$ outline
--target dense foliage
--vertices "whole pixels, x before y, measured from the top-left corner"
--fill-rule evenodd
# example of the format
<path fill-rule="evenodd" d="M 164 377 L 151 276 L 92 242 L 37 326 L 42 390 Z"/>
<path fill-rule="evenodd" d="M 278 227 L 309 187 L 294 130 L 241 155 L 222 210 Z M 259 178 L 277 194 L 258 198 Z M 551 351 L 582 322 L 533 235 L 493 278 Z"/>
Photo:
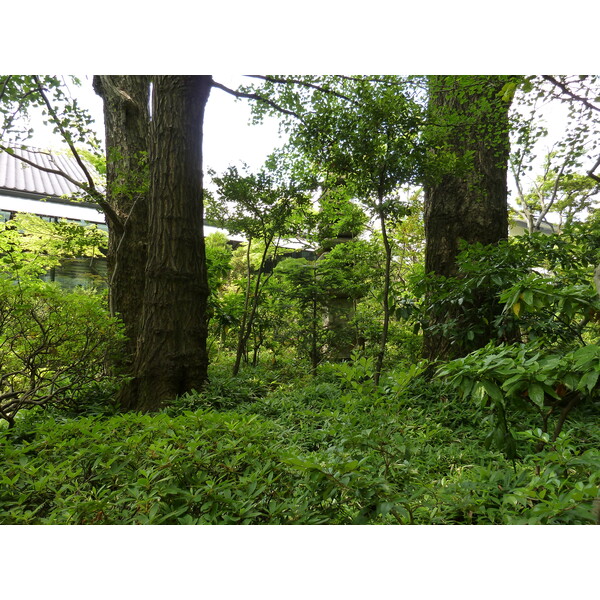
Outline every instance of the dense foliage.
<path fill-rule="evenodd" d="M 107 374 L 104 364 L 113 355 L 122 351 L 122 336 L 119 323 L 107 313 L 104 294 L 89 290 L 64 291 L 57 285 L 41 281 L 38 276 L 70 256 L 92 255 L 101 251 L 99 247 L 105 239 L 104 233 L 93 227 L 85 228 L 65 222 L 49 223 L 31 215 L 21 215 L 5 224 L 0 224 L 0 348 L 0 418 L 14 427 L 16 416 L 22 409 L 56 403 L 67 405 L 87 405 L 86 397 L 95 395 L 102 388 L 106 397 L 115 391 L 119 378 Z"/>
<path fill-rule="evenodd" d="M 414 371 L 412 380 L 402 369 L 388 375 L 381 390 L 364 378 L 374 369 L 372 361 L 361 359 L 354 364 L 325 368 L 317 379 L 299 375 L 297 362 L 288 362 L 279 369 L 260 367 L 233 379 L 223 364 L 213 364 L 210 387 L 202 394 L 188 395 L 158 415 L 133 414 L 74 417 L 63 412 L 31 413 L 0 436 L 4 464 L 0 484 L 0 521 L 4 523 L 304 524 L 382 523 L 429 524 L 592 523 L 592 502 L 596 495 L 600 468 L 597 430 L 589 419 L 598 408 L 597 402 L 576 413 L 569 427 L 552 444 L 532 422 L 523 422 L 518 437 L 523 459 L 512 461 L 496 450 L 486 450 L 480 425 L 486 409 L 468 405 L 442 383 L 427 383 Z M 539 440 L 548 442 L 540 452 L 535 450 Z"/>
<path fill-rule="evenodd" d="M 153 412 L 126 411 L 116 398 L 132 379 L 115 367 L 130 365 L 119 315 L 111 315 L 105 292 L 92 288 L 68 292 L 39 278 L 49 269 L 72 256 L 95 256 L 104 251 L 107 239 L 101 231 L 24 215 L 0 225 L 0 524 L 585 524 L 600 521 L 599 381 L 600 377 L 600 225 L 594 210 L 595 178 L 575 173 L 583 162 L 583 149 L 563 145 L 545 159 L 543 173 L 530 191 L 520 186 L 518 204 L 530 233 L 487 244 L 450 240 L 459 249 L 446 276 L 424 272 L 425 220 L 421 182 L 457 180 L 474 166 L 470 149 L 459 159 L 460 144 L 431 147 L 432 132 L 422 136 L 427 104 L 424 78 L 376 77 L 272 77 L 237 93 L 258 100 L 256 114 L 275 108 L 284 112 L 291 143 L 256 173 L 234 167 L 211 178 L 216 190 L 205 198 L 210 218 L 246 240 L 232 243 L 220 232 L 205 239 L 202 264 L 210 289 L 206 310 L 194 304 L 194 296 L 162 298 L 208 327 L 209 381 L 152 403 Z M 141 292 L 154 313 L 156 344 L 149 348 L 155 373 L 185 345 L 161 318 L 161 306 L 146 285 Z M 533 160 L 534 121 L 513 116 L 513 171 L 521 186 L 524 170 Z M 518 92 L 551 94 L 532 78 L 510 78 L 492 102 L 508 102 Z M 5 114 L 11 114 L 23 85 L 39 91 L 39 80 L 7 79 Z M 552 208 L 563 216 L 559 234 L 543 235 L 535 230 Z M 442 338 L 449 352 L 423 360 L 423 336 Z M 460 181 L 476 199 L 478 177 Z M 463 125 L 454 113 L 442 126 L 449 130 Z M 132 387 L 130 408 L 145 406 Z M 134 196 L 143 204 L 146 191 L 137 187 Z M 135 247 L 148 249 L 149 240 L 141 237 Z M 189 276 L 169 267 L 168 277 Z M 144 345 L 142 334 L 127 345 Z"/>

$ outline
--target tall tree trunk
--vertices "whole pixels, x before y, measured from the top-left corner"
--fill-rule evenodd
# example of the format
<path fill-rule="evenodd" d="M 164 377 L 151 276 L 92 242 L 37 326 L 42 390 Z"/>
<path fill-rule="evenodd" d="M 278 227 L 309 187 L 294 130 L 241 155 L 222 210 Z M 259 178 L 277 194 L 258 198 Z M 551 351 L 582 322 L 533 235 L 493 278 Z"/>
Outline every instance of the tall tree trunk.
<path fill-rule="evenodd" d="M 93 80 L 95 92 L 103 98 L 104 110 L 107 165 L 107 182 L 106 199 L 119 217 L 119 223 L 113 223 L 108 217 L 109 237 L 107 257 L 109 289 L 111 313 L 119 315 L 123 321 L 128 341 L 124 367 L 129 369 L 135 352 L 144 288 L 144 276 L 147 254 L 147 196 L 148 186 L 146 165 L 148 148 L 149 103 L 149 78 L 145 76 L 95 76 Z"/>
<path fill-rule="evenodd" d="M 384 198 L 380 195 L 379 200 L 379 211 L 380 223 L 385 254 L 384 283 L 382 297 L 383 318 L 382 329 L 380 340 L 380 346 L 377 354 L 375 371 L 374 376 L 374 382 L 377 387 L 380 381 L 387 343 L 390 319 L 390 313 L 389 298 L 391 283 L 391 272 L 392 248 L 388 236 L 384 213 L 381 207 Z"/>
<path fill-rule="evenodd" d="M 252 241 L 251 236 L 248 240 L 246 250 L 246 287 L 244 301 L 244 305 L 242 317 L 240 324 L 236 349 L 236 358 L 232 373 L 234 376 L 238 374 L 241 364 L 242 357 L 244 356 L 246 351 L 245 337 L 247 318 L 248 320 L 251 291 L 251 263 L 250 256 Z"/>
<path fill-rule="evenodd" d="M 456 257 L 459 251 L 459 240 L 471 243 L 493 244 L 508 237 L 507 180 L 507 167 L 509 152 L 509 132 L 508 111 L 510 103 L 501 92 L 510 78 L 502 76 L 434 76 L 430 78 L 429 134 L 433 151 L 445 153 L 447 158 L 442 162 L 452 164 L 452 168 L 433 176 L 425 188 L 424 216 L 426 240 L 425 263 L 426 273 L 447 277 L 457 275 Z M 464 348 L 451 347 L 449 339 L 443 335 L 426 331 L 424 338 L 424 355 L 430 359 L 444 359 L 464 353 Z M 444 314 L 430 315 L 433 323 L 443 322 L 454 317 L 451 311 Z M 490 340 L 484 337 L 475 341 L 475 345 L 484 345 Z M 481 302 L 494 300 L 482 297 Z"/>
<path fill-rule="evenodd" d="M 203 232 L 202 143 L 204 110 L 212 84 L 211 76 L 156 76 L 154 80 L 153 105 L 149 150 L 150 184 L 148 207 L 148 247 L 143 304 L 132 381 L 122 390 L 121 401 L 124 408 L 148 411 L 157 410 L 167 401 L 192 390 L 201 388 L 206 383 L 208 359 L 206 347 L 208 287 Z"/>

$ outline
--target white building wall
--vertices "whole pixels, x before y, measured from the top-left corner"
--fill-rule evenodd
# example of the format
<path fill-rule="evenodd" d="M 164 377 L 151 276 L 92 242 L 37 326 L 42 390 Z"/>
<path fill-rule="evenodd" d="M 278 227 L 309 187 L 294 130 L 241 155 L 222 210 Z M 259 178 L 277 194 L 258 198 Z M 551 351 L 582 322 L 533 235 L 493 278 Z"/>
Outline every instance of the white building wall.
<path fill-rule="evenodd" d="M 56 202 L 26 199 L 15 196 L 7 195 L 0 195 L 0 210 L 14 212 L 27 213 L 44 216 L 87 221 L 91 223 L 101 224 L 105 224 L 105 218 L 103 213 L 93 208 L 71 204 L 56 203 Z"/>

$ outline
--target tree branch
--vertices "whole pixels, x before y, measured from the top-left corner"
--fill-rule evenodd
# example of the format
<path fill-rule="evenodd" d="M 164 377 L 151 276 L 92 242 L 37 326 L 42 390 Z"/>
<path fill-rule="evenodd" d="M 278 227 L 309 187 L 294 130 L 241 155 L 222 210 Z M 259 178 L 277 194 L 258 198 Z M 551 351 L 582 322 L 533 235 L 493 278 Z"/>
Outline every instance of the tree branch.
<path fill-rule="evenodd" d="M 111 205 L 107 203 L 104 197 L 96 188 L 92 177 L 84 162 L 80 156 L 70 137 L 64 129 L 45 93 L 45 92 L 37 75 L 35 79 L 39 92 L 63 138 L 68 145 L 75 159 L 85 176 L 88 182 L 87 186 L 81 183 L 68 178 L 63 172 L 57 172 L 92 196 L 110 220 L 112 225 L 121 234 L 124 228 L 123 223 Z"/>
<path fill-rule="evenodd" d="M 0 101 L 1 101 L 6 91 L 6 89 L 10 80 L 12 76 L 10 75 L 8 75 L 4 80 L 2 85 L 2 89 L 0 92 Z"/>
<path fill-rule="evenodd" d="M 561 178 L 566 167 L 567 162 L 567 158 L 566 156 L 554 183 L 551 197 L 545 207 L 543 200 L 543 192 L 540 192 L 540 204 L 542 208 L 538 217 L 535 224 L 535 229 L 538 229 L 553 205 L 555 203 Z M 548 164 L 548 171 L 549 169 L 549 163 Z"/>
<path fill-rule="evenodd" d="M 306 124 L 305 120 L 300 115 L 293 111 L 284 108 L 278 105 L 274 102 L 257 94 L 246 93 L 233 90 L 213 80 L 212 86 L 222 90 L 238 98 L 247 98 L 263 102 L 270 106 L 279 112 L 293 117 Z"/>
<path fill-rule="evenodd" d="M 593 179 L 597 182 L 600 183 L 600 177 L 596 175 L 595 176 L 595 171 L 600 165 L 600 156 L 594 165 L 587 173 L 588 176 Z"/>
<path fill-rule="evenodd" d="M 71 136 L 67 134 L 56 114 L 54 108 L 49 101 L 45 93 L 44 89 L 38 76 L 34 76 L 39 92 L 48 109 L 51 116 L 55 124 L 58 128 L 63 138 L 68 145 L 74 157 L 88 181 L 88 185 L 90 189 L 96 190 L 93 179 L 71 140 Z"/>
<path fill-rule="evenodd" d="M 272 76 L 252 75 L 247 75 L 247 77 L 261 79 L 270 83 L 287 84 L 293 84 L 312 89 L 328 94 L 332 95 L 349 102 L 358 107 L 359 103 L 345 95 L 328 88 L 300 80 L 296 79 L 280 79 Z"/>
<path fill-rule="evenodd" d="M 110 204 L 107 203 L 103 195 L 93 187 L 89 188 L 86 184 L 73 178 L 60 169 L 54 169 L 42 166 L 18 154 L 12 149 L 0 144 L 0 151 L 4 151 L 21 161 L 41 171 L 60 176 L 81 189 L 91 197 L 92 197 L 111 221 L 111 223 L 119 233 L 123 231 L 123 225 L 121 220 Z"/>
<path fill-rule="evenodd" d="M 583 103 L 586 107 L 592 110 L 600 111 L 600 107 L 596 106 L 591 103 L 586 99 L 576 94 L 569 89 L 567 85 L 559 81 L 555 77 L 548 75 L 543 75 L 543 79 L 544 79 L 560 89 L 563 93 L 573 99 Z"/>

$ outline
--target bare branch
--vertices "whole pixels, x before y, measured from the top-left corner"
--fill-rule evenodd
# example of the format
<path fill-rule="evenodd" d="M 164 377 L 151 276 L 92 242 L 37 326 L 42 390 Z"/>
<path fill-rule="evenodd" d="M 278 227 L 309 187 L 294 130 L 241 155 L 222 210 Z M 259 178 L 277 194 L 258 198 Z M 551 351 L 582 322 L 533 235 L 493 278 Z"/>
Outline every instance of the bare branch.
<path fill-rule="evenodd" d="M 25 163 L 40 170 L 51 174 L 55 174 L 64 177 L 68 181 L 83 190 L 87 191 L 86 185 L 78 181 L 62 171 L 58 169 L 53 169 L 48 167 L 44 167 L 16 153 L 13 149 L 0 144 L 0 150 L 5 152 Z"/>
<path fill-rule="evenodd" d="M 303 118 L 298 114 L 293 111 L 284 108 L 278 105 L 274 102 L 257 94 L 253 94 L 235 91 L 213 80 L 213 86 L 239 98 L 246 98 L 256 100 L 265 103 L 281 113 L 286 114 L 295 118 L 306 124 Z"/>
<path fill-rule="evenodd" d="M 54 169 L 42 166 L 18 154 L 12 149 L 0 144 L 0 151 L 4 151 L 21 161 L 41 171 L 60 176 L 79 188 L 89 195 L 100 207 L 110 220 L 115 229 L 120 233 L 123 231 L 123 225 L 119 217 L 110 204 L 107 203 L 103 195 L 94 187 L 90 188 L 86 184 L 75 179 L 60 169 Z"/>
<path fill-rule="evenodd" d="M 580 102 L 584 104 L 588 108 L 592 110 L 600 111 L 600 107 L 596 106 L 588 101 L 587 99 L 580 96 L 576 94 L 568 88 L 568 86 L 563 83 L 559 81 L 553 76 L 547 75 L 543 75 L 543 80 L 544 79 L 560 89 L 563 93 L 571 98 Z"/>
<path fill-rule="evenodd" d="M 594 165 L 587 173 L 588 176 L 593 179 L 597 182 L 600 183 L 600 177 L 596 175 L 595 176 L 595 171 L 600 165 L 600 156 Z"/>
<path fill-rule="evenodd" d="M 272 83 L 285 84 L 294 84 L 303 87 L 316 90 L 328 94 L 332 95 L 347 101 L 356 106 L 361 104 L 345 95 L 328 88 L 297 79 L 280 79 L 272 76 L 252 75 L 247 75 L 247 77 L 259 79 Z"/>
<path fill-rule="evenodd" d="M 535 229 L 539 228 L 542 222 L 545 218 L 548 213 L 556 200 L 559 185 L 566 167 L 568 158 L 566 157 L 562 164 L 559 172 L 556 177 L 553 188 L 551 196 L 546 206 L 544 206 L 543 197 L 543 193 L 540 192 L 540 201 L 542 208 L 538 217 L 535 224 Z"/>
<path fill-rule="evenodd" d="M 2 85 L 2 89 L 0 92 L 0 101 L 1 101 L 6 91 L 6 89 L 10 80 L 12 76 L 10 75 L 8 75 L 4 80 Z"/>
<path fill-rule="evenodd" d="M 77 162 L 87 179 L 89 188 L 95 191 L 96 189 L 92 176 L 82 160 L 71 139 L 70 135 L 67 134 L 56 114 L 56 112 L 50 102 L 45 93 L 45 91 L 38 76 L 34 76 L 40 94 L 45 103 L 54 122 L 58 128 L 63 138 L 69 146 L 70 149 Z"/>

